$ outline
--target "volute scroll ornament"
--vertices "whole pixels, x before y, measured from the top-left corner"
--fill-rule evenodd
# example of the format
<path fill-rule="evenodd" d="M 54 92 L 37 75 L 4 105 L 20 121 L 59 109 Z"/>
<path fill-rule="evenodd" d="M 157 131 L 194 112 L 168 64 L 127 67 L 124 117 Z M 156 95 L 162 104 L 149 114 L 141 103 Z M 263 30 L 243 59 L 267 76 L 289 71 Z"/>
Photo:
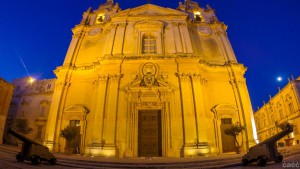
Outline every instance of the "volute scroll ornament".
<path fill-rule="evenodd" d="M 89 36 L 95 36 L 101 33 L 102 32 L 102 28 L 95 28 L 91 29 L 88 33 Z"/>
<path fill-rule="evenodd" d="M 197 31 L 198 31 L 200 35 L 205 36 L 210 36 L 212 34 L 212 30 L 210 28 L 201 26 L 202 27 L 197 27 Z"/>

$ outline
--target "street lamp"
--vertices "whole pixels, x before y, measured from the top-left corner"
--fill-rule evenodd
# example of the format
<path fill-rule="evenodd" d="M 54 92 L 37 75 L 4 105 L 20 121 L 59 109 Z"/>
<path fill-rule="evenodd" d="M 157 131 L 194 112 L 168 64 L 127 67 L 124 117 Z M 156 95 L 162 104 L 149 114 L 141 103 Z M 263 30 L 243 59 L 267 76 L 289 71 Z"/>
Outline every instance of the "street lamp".
<path fill-rule="evenodd" d="M 28 81 L 31 85 L 36 79 L 30 76 L 29 75 Z"/>

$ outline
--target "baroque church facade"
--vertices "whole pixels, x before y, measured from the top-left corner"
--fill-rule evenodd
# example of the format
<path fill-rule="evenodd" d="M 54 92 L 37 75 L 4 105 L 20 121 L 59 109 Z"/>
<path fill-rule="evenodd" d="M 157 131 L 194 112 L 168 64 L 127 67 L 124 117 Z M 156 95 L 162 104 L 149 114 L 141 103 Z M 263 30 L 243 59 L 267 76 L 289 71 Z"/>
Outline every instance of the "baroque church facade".
<path fill-rule="evenodd" d="M 57 77 L 47 124 L 44 143 L 54 152 L 62 152 L 65 147 L 65 140 L 60 137 L 60 131 L 71 123 L 80 126 L 80 150 L 81 154 L 97 156 L 126 157 L 184 157 L 208 154 L 217 154 L 235 151 L 235 144 L 233 138 L 224 133 L 224 129 L 230 125 L 238 123 L 246 127 L 245 132 L 238 138 L 246 150 L 256 142 L 255 126 L 251 104 L 244 76 L 246 69 L 243 64 L 238 63 L 227 36 L 226 32 L 227 26 L 217 19 L 214 9 L 208 6 L 204 8 L 197 3 L 190 0 L 180 3 L 178 9 L 172 9 L 149 4 L 125 10 L 121 10 L 118 3 L 114 3 L 113 0 L 109 0 L 104 4 L 100 5 L 96 10 L 89 9 L 83 13 L 83 20 L 72 29 L 73 36 L 63 64 L 54 70 Z"/>

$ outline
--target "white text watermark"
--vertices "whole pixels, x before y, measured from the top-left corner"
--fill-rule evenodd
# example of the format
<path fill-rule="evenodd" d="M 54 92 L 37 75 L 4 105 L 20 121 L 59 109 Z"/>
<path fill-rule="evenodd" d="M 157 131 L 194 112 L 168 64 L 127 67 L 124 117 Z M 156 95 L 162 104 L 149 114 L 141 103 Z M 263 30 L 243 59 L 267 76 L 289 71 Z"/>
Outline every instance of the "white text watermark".
<path fill-rule="evenodd" d="M 289 162 L 284 161 L 282 164 L 282 167 L 285 168 L 300 168 L 300 164 L 299 161 L 295 161 Z"/>

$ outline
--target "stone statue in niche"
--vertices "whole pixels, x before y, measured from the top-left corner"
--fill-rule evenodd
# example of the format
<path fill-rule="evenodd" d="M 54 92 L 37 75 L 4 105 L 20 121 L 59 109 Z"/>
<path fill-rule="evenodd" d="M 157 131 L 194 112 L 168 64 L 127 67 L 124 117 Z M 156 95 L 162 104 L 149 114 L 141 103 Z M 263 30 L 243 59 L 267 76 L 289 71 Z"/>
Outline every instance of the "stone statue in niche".
<path fill-rule="evenodd" d="M 155 65 L 152 63 L 147 63 L 143 65 L 142 70 L 143 78 L 140 83 L 140 86 L 144 87 L 159 86 L 159 84 L 156 79 L 155 76 L 157 71 Z"/>

